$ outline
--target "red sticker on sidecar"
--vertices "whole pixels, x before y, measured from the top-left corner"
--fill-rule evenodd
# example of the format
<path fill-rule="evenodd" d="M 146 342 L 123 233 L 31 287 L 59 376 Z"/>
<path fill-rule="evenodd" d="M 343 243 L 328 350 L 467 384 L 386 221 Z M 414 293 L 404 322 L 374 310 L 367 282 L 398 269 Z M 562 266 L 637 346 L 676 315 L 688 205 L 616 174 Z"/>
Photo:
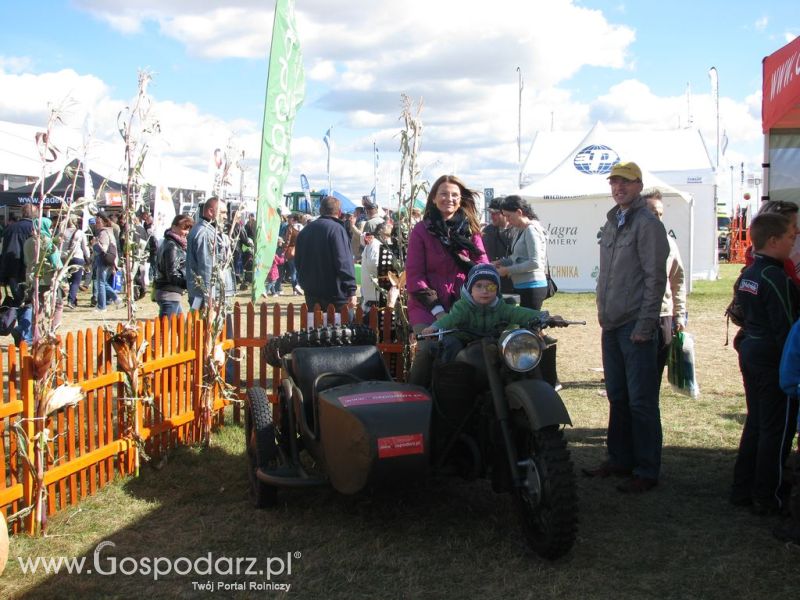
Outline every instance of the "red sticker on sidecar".
<path fill-rule="evenodd" d="M 379 458 L 385 458 L 410 455 L 424 454 L 423 434 L 410 434 L 404 435 L 381 438 L 377 438 L 378 452 Z"/>
<path fill-rule="evenodd" d="M 393 391 L 384 391 L 341 396 L 338 401 L 345 407 L 364 405 L 398 403 L 427 401 L 431 398 L 425 393 L 420 391 L 404 390 L 397 390 Z"/>

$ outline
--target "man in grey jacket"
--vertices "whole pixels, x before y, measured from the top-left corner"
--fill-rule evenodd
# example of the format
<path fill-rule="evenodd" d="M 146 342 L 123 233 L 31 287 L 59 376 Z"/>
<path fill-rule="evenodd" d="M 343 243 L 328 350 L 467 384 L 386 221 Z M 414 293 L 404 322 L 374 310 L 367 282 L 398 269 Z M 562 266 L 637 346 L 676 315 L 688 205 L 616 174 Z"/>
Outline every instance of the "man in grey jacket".
<path fill-rule="evenodd" d="M 641 170 L 634 162 L 615 164 L 609 176 L 612 197 L 618 205 L 607 213 L 607 221 L 601 230 L 599 271 L 596 296 L 599 323 L 602 329 L 602 352 L 606 391 L 609 402 L 609 419 L 607 437 L 608 460 L 595 469 L 583 470 L 590 477 L 627 476 L 627 480 L 617 488 L 623 493 L 641 493 L 653 489 L 658 483 L 661 459 L 662 435 L 659 406 L 659 385 L 657 364 L 659 315 L 667 281 L 666 264 L 669 248 L 664 226 L 647 207 L 640 195 L 643 187 Z"/>
<path fill-rule="evenodd" d="M 186 277 L 190 308 L 197 309 L 203 307 L 209 290 L 214 298 L 225 300 L 226 296 L 233 299 L 236 289 L 229 257 L 231 250 L 230 241 L 222 230 L 222 225 L 217 223 L 219 217 L 224 211 L 224 204 L 215 197 L 210 197 L 203 205 L 200 219 L 194 225 L 187 238 L 186 261 Z M 212 291 L 213 270 L 219 270 L 217 282 Z"/>

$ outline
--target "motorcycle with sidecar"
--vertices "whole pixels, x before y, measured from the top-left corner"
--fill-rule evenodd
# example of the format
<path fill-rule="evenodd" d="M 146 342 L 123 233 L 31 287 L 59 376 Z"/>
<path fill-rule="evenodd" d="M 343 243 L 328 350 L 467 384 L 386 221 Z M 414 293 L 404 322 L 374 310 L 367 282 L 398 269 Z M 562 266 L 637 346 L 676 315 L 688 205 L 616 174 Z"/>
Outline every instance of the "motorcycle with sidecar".
<path fill-rule="evenodd" d="M 512 494 L 527 544 L 538 554 L 551 560 L 567 554 L 574 543 L 577 527 L 577 496 L 574 470 L 562 428 L 572 422 L 558 393 L 539 376 L 537 367 L 546 346 L 543 328 L 574 323 L 544 313 L 524 326 L 487 333 L 456 329 L 432 335 L 466 335 L 473 339 L 451 361 L 435 363 L 430 389 L 393 380 L 376 345 L 375 333 L 366 327 L 332 326 L 290 334 L 269 340 L 268 363 L 284 369 L 276 404 L 271 404 L 264 388 L 248 389 L 245 416 L 246 449 L 251 496 L 256 508 L 276 505 L 278 489 L 328 485 L 346 495 L 381 486 L 394 486 L 436 475 L 457 475 L 466 479 L 489 478 L 495 492 Z"/>

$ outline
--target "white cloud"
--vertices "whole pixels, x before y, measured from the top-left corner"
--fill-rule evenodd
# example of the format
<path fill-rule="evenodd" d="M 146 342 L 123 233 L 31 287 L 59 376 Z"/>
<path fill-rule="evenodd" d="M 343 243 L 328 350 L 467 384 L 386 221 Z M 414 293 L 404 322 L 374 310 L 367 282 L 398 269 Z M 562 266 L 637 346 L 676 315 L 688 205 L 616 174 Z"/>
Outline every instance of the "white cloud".
<path fill-rule="evenodd" d="M 371 140 L 376 138 L 386 161 L 381 178 L 386 184 L 398 176 L 389 172 L 388 156 L 397 149 L 401 92 L 425 100 L 423 150 L 430 177 L 454 169 L 477 182 L 514 181 L 517 161 L 517 65 L 526 79 L 523 100 L 523 155 L 535 131 L 550 128 L 586 130 L 599 118 L 611 129 L 673 128 L 686 122 L 685 95 L 662 97 L 634 78 L 636 30 L 613 21 L 626 10 L 622 3 L 607 15 L 569 0 L 539 2 L 464 0 L 353 0 L 333 6 L 329 0 L 301 0 L 296 7 L 310 93 L 299 118 L 309 109 L 337 124 L 342 142 L 334 158 L 335 186 L 362 194 L 372 188 Z M 263 59 L 269 45 L 274 3 L 257 0 L 76 0 L 79 6 L 116 29 L 130 35 L 151 27 L 182 44 L 190 55 L 205 58 L 237 57 Z M 210 150 L 225 143 L 232 133 L 251 166 L 248 186 L 252 191 L 257 170 L 253 162 L 260 152 L 260 123 L 225 121 L 188 103 L 176 103 L 156 97 L 155 108 L 163 127 L 163 151 L 204 170 Z M 20 89 L 22 93 L 0 98 L 0 118 L 40 123 L 45 110 L 42 101 L 56 89 L 86 88 L 84 102 L 94 110 L 99 135 L 113 138 L 116 111 L 123 105 L 101 80 L 72 72 L 44 73 L 29 80 L 15 79 L 11 59 L 0 59 L 0 89 Z M 749 143 L 759 137 L 760 95 L 743 102 L 720 98 L 720 115 L 733 145 L 738 141 Z M 325 177 L 325 147 L 318 137 L 297 136 L 293 142 L 292 170 L 289 186 L 294 188 L 301 171 L 320 186 Z M 578 100 L 568 89 L 573 78 L 586 68 L 630 72 L 630 79 L 600 91 L 593 100 Z M 694 123 L 714 124 L 710 94 L 693 96 Z M 755 24 L 766 28 L 766 17 Z M 703 130 L 707 141 L 714 133 Z"/>
<path fill-rule="evenodd" d="M 137 33 L 141 30 L 142 22 L 138 16 L 129 14 L 109 14 L 104 15 L 103 17 L 112 28 L 125 34 L 132 34 Z"/>
<path fill-rule="evenodd" d="M 230 7 L 219 8 L 202 15 L 180 15 L 164 19 L 159 19 L 162 33 L 175 38 L 186 46 L 191 53 L 200 56 L 214 58 L 240 57 L 245 58 L 260 58 L 266 55 L 270 41 L 264 32 L 270 31 L 272 26 L 272 14 L 265 10 L 254 11 Z"/>
<path fill-rule="evenodd" d="M 91 114 L 93 126 L 92 139 L 101 143 L 110 143 L 119 150 L 118 155 L 102 157 L 103 162 L 116 171 L 124 160 L 117 125 L 117 116 L 130 102 L 113 98 L 107 85 L 94 76 L 82 75 L 68 69 L 53 73 L 16 75 L 0 71 L 0 89 L 13 89 L 16 93 L 0 95 L 0 119 L 45 128 L 51 109 L 58 109 L 62 119 L 54 130 L 54 135 L 65 142 L 59 144 L 63 152 L 76 153 L 82 145 L 82 132 L 87 113 Z M 261 125 L 242 120 L 227 122 L 201 111 L 191 103 L 179 103 L 155 100 L 152 105 L 151 116 L 159 122 L 162 133 L 152 139 L 152 153 L 178 159 L 185 166 L 205 171 L 209 155 L 215 147 L 224 147 L 233 135 L 239 152 L 245 144 L 248 157 L 258 157 Z"/>
<path fill-rule="evenodd" d="M 761 32 L 765 31 L 768 25 L 769 21 L 768 16 L 763 16 L 754 22 L 754 27 L 756 31 Z"/>
<path fill-rule="evenodd" d="M 350 114 L 350 117 L 347 122 L 348 126 L 357 129 L 375 129 L 386 125 L 387 117 L 382 114 L 374 113 L 367 111 L 355 111 Z"/>
<path fill-rule="evenodd" d="M 610 24 L 600 11 L 575 6 L 569 0 L 550 0 L 545 11 L 537 3 L 521 3 L 516 0 L 495 0 L 490 7 L 482 0 L 408 0 L 400 4 L 391 0 L 353 0 L 332 10 L 329 1 L 311 0 L 297 4 L 298 24 L 306 57 L 321 56 L 340 65 L 354 87 L 361 90 L 365 76 L 406 86 L 409 82 L 438 80 L 444 77 L 477 76 L 487 82 L 501 81 L 506 66 L 520 64 L 531 74 L 531 81 L 545 87 L 564 80 L 586 65 L 620 68 L 626 64 L 626 52 L 635 35 L 629 27 Z M 247 0 L 230 1 L 221 9 L 217 2 L 180 0 L 167 3 L 154 0 L 139 0 L 134 6 L 121 0 L 81 0 L 80 5 L 116 28 L 129 32 L 149 21 L 157 22 L 163 34 L 181 41 L 194 56 L 264 57 L 268 46 L 274 5 Z M 582 52 L 571 51 L 579 44 Z"/>
<path fill-rule="evenodd" d="M 333 61 L 327 60 L 316 60 L 313 64 L 311 68 L 306 70 L 307 79 L 319 81 L 331 81 L 336 75 L 336 69 Z"/>
<path fill-rule="evenodd" d="M 0 95 L 0 119 L 27 124 L 37 124 L 46 123 L 50 110 L 50 105 L 62 107 L 66 119 L 83 119 L 87 106 L 96 106 L 107 97 L 109 90 L 106 84 L 96 77 L 89 75 L 81 75 L 70 69 L 36 75 L 29 73 L 19 74 L 0 69 L 0 89 L 15 91 Z"/>
<path fill-rule="evenodd" d="M 0 69 L 9 73 L 18 74 L 31 70 L 34 61 L 29 57 L 4 56 L 0 56 Z"/>

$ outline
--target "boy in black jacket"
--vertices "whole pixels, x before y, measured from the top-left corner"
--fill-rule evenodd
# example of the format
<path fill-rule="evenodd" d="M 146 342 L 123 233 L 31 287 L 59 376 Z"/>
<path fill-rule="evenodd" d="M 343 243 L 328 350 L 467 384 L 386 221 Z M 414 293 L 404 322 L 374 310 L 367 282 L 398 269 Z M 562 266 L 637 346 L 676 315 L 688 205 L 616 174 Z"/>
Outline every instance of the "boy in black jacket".
<path fill-rule="evenodd" d="M 788 490 L 783 481 L 783 466 L 791 446 L 798 409 L 798 399 L 786 396 L 779 386 L 779 368 L 784 342 L 800 311 L 800 295 L 795 285 L 783 271 L 783 262 L 791 252 L 797 232 L 794 221 L 785 215 L 768 213 L 755 216 L 750 228 L 755 254 L 755 262 L 743 271 L 735 294 L 744 314 L 744 324 L 733 343 L 738 352 L 745 391 L 747 413 L 734 470 L 734 478 L 730 500 L 735 505 L 750 506 L 755 514 L 777 514 L 785 503 Z"/>

